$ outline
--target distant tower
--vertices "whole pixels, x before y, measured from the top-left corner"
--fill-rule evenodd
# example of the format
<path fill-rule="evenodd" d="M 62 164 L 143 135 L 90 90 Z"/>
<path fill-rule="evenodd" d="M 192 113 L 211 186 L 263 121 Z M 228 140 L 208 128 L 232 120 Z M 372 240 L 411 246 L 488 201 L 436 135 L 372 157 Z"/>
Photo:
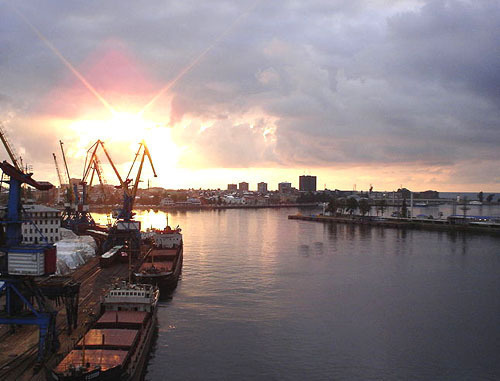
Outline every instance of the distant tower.
<path fill-rule="evenodd" d="M 264 182 L 259 182 L 258 185 L 258 192 L 262 194 L 264 194 L 268 192 L 268 184 Z"/>
<path fill-rule="evenodd" d="M 291 188 L 291 183 L 287 182 L 282 182 L 278 184 L 278 191 L 281 193 L 287 193 L 291 192 L 292 186 Z"/>
<path fill-rule="evenodd" d="M 316 189 L 317 180 L 316 176 L 304 175 L 300 176 L 299 177 L 299 190 L 302 191 L 307 191 L 312 192 L 316 191 L 317 187 Z"/>

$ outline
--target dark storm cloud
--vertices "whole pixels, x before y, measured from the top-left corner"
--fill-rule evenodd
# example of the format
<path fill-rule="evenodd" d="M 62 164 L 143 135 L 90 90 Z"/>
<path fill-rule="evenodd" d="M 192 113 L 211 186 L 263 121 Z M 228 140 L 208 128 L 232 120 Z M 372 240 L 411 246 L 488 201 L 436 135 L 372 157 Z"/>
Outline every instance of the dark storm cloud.
<path fill-rule="evenodd" d="M 203 166 L 241 167 L 282 165 L 308 167 L 374 163 L 420 163 L 431 166 L 453 165 L 454 170 L 469 161 L 500 164 L 498 155 L 500 110 L 500 3 L 491 1 L 441 0 L 415 1 L 312 1 L 246 2 L 220 1 L 202 2 L 192 0 L 142 3 L 127 1 L 87 2 L 15 2 L 17 8 L 36 26 L 78 67 L 104 44 L 117 40 L 128 49 L 158 84 L 159 90 L 209 46 L 214 46 L 168 93 L 172 98 L 171 123 L 194 119 L 211 121 L 212 127 L 200 130 L 197 123 L 173 134 L 179 143 L 204 156 Z M 28 113 L 48 89 L 73 77 L 9 7 L 4 3 L 0 7 L 3 22 L 0 26 L 0 63 L 2 92 L 11 104 L 24 105 Z M 485 177 L 498 178 L 498 166 L 485 165 Z"/>

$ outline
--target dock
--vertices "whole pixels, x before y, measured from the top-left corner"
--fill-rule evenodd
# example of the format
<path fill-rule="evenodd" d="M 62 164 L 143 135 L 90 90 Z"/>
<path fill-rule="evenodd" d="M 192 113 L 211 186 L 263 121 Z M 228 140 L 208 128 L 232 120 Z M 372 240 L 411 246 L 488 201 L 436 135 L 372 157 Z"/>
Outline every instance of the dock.
<path fill-rule="evenodd" d="M 101 298 L 113 283 L 128 276 L 128 263 L 117 263 L 110 267 L 106 268 L 99 267 L 99 258 L 95 257 L 74 271 L 71 275 L 72 280 L 80 283 L 78 315 L 76 327 L 69 333 L 65 306 L 62 304 L 53 306 L 58 310 L 56 324 L 59 335 L 60 346 L 57 352 L 50 355 L 43 364 L 47 369 L 57 364 L 73 347 L 76 342 L 82 337 L 93 320 L 98 316 Z M 36 381 L 41 380 L 46 380 L 46 373 L 44 368 L 36 372 L 34 368 L 37 359 L 38 341 L 38 330 L 36 326 L 26 326 L 16 327 L 13 333 L 9 326 L 1 325 L 0 330 L 0 380 Z"/>
<path fill-rule="evenodd" d="M 476 223 L 461 224 L 453 223 L 446 219 L 430 219 L 408 218 L 377 217 L 371 216 L 346 216 L 302 215 L 299 214 L 295 215 L 289 215 L 288 219 L 294 220 L 311 221 L 334 224 L 338 223 L 342 224 L 374 226 L 386 228 L 405 229 L 430 230 L 435 231 L 458 232 L 463 232 L 494 235 L 500 237 L 500 224 Z"/>

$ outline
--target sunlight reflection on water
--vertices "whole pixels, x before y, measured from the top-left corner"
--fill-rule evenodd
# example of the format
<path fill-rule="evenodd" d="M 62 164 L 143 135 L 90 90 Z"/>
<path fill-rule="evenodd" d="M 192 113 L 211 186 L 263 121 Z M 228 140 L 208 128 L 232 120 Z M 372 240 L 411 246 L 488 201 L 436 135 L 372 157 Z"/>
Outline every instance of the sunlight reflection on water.
<path fill-rule="evenodd" d="M 499 239 L 495 237 L 412 230 L 385 229 L 377 227 L 327 224 L 288 220 L 287 215 L 296 213 L 298 209 L 263 209 L 174 212 L 169 214 L 169 223 L 182 228 L 184 236 L 184 267 L 181 279 L 171 301 L 163 303 L 158 313 L 160 330 L 146 379 L 193 380 L 238 380 L 423 379 L 500 379 L 500 362 L 498 349 L 500 305 L 498 294 L 500 287 L 500 270 Z M 165 227 L 166 214 L 145 211 L 137 213 L 144 226 Z"/>

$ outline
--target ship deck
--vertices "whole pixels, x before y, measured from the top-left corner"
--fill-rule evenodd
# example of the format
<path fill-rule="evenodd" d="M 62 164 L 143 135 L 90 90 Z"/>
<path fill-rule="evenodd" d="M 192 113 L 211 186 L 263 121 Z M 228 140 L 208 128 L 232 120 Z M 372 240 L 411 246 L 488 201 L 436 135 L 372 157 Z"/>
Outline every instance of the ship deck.
<path fill-rule="evenodd" d="M 71 366 L 75 364 L 81 364 L 84 358 L 86 365 L 87 363 L 93 368 L 100 366 L 102 371 L 105 371 L 123 364 L 127 358 L 128 350 L 93 349 L 86 349 L 84 354 L 82 350 L 73 350 L 57 366 L 54 370 L 59 373 L 66 371 Z"/>
<path fill-rule="evenodd" d="M 94 349 L 98 348 L 103 349 L 110 348 L 126 350 L 134 345 L 135 345 L 139 331 L 131 329 L 91 329 L 77 344 L 75 348 L 80 350 L 84 347 L 88 349 Z"/>
<path fill-rule="evenodd" d="M 173 269 L 175 261 L 178 255 L 179 250 L 177 247 L 172 249 L 152 249 L 148 254 L 144 262 L 142 263 L 137 272 L 140 273 L 146 272 L 147 273 L 154 273 L 171 272 Z"/>

